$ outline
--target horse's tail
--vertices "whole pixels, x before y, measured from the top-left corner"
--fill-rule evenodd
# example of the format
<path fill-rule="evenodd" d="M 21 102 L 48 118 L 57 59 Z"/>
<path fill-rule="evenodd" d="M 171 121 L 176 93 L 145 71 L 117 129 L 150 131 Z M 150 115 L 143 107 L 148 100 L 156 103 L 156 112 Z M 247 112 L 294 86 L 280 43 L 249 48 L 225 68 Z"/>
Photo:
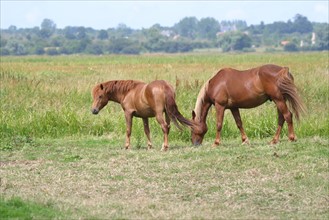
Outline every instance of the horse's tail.
<path fill-rule="evenodd" d="M 182 131 L 182 127 L 179 125 L 187 126 L 191 128 L 194 127 L 194 123 L 191 121 L 187 119 L 179 112 L 175 99 L 175 93 L 173 92 L 168 92 L 166 95 L 166 99 L 165 108 L 166 112 L 170 118 L 176 126 L 178 128 Z"/>
<path fill-rule="evenodd" d="M 278 87 L 283 96 L 288 102 L 291 110 L 295 116 L 297 120 L 299 120 L 302 113 L 305 113 L 306 109 L 305 105 L 300 97 L 297 92 L 297 88 L 295 84 L 294 83 L 294 79 L 292 75 L 287 67 L 284 67 L 279 73 L 280 75 L 278 81 Z"/>

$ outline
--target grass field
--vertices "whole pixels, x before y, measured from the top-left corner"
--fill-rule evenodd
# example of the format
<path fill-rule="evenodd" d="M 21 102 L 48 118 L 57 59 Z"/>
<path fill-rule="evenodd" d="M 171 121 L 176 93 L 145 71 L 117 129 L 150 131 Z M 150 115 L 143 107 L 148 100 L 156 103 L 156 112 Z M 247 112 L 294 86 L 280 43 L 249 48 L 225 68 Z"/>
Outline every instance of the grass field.
<path fill-rule="evenodd" d="M 229 218 L 252 219 L 290 218 L 327 219 L 329 215 L 329 173 L 328 169 L 329 143 L 329 80 L 328 53 L 268 54 L 203 54 L 116 56 L 57 56 L 1 57 L 1 113 L 0 132 L 1 136 L 0 157 L 0 219 L 60 219 L 77 218 L 100 219 L 108 218 L 115 219 L 225 219 Z M 132 134 L 132 150 L 123 150 L 125 134 L 125 122 L 123 113 L 119 105 L 111 102 L 97 117 L 91 114 L 91 89 L 96 83 L 116 79 L 136 79 L 149 82 L 155 79 L 168 80 L 176 89 L 177 103 L 182 114 L 189 118 L 201 85 L 221 68 L 230 67 L 246 69 L 266 63 L 272 63 L 289 67 L 301 95 L 307 107 L 307 112 L 295 126 L 298 142 L 288 142 L 286 126 L 283 130 L 280 143 L 275 146 L 268 145 L 276 129 L 277 115 L 274 104 L 269 102 L 257 108 L 240 111 L 244 126 L 251 142 L 249 146 L 241 145 L 239 132 L 230 113 L 226 113 L 222 135 L 222 144 L 217 148 L 210 147 L 215 137 L 215 125 L 214 108 L 210 112 L 208 119 L 209 130 L 201 147 L 191 147 L 189 129 L 180 132 L 174 127 L 169 136 L 170 150 L 165 153 L 160 151 L 163 136 L 160 127 L 154 119 L 149 120 L 154 149 L 146 151 L 146 140 L 140 119 L 134 119 Z"/>

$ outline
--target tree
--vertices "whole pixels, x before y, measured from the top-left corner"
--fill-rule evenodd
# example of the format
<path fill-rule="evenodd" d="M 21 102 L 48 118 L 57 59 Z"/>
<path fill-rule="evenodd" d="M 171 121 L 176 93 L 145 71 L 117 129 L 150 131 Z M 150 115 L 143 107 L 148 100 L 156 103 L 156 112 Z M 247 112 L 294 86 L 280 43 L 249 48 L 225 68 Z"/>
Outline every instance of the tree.
<path fill-rule="evenodd" d="M 207 39 L 212 40 L 216 38 L 216 34 L 220 31 L 220 25 L 218 21 L 213 18 L 202 18 L 198 23 L 198 27 L 199 37 Z"/>
<path fill-rule="evenodd" d="M 98 37 L 97 38 L 101 40 L 109 39 L 108 38 L 108 32 L 105 30 L 100 30 L 98 34 Z"/>
<path fill-rule="evenodd" d="M 298 50 L 298 48 L 296 44 L 294 43 L 289 43 L 284 46 L 284 51 L 291 52 L 299 51 Z"/>
<path fill-rule="evenodd" d="M 329 30 L 327 24 L 326 24 L 322 26 L 324 27 L 322 29 L 321 27 L 318 31 L 317 29 L 316 35 L 317 37 L 315 46 L 317 50 L 329 50 Z"/>
<path fill-rule="evenodd" d="M 56 30 L 56 25 L 52 20 L 48 19 L 44 19 L 41 24 L 40 36 L 45 39 L 50 37 Z"/>
<path fill-rule="evenodd" d="M 69 39 L 70 40 L 76 39 L 76 28 L 74 27 L 68 26 L 64 28 L 64 32 L 65 38 Z"/>
<path fill-rule="evenodd" d="M 59 52 L 65 54 L 83 53 L 89 43 L 90 43 L 88 39 L 83 39 L 85 40 L 74 40 L 66 41 L 63 46 L 60 50 Z"/>
<path fill-rule="evenodd" d="M 127 37 L 131 35 L 133 31 L 133 30 L 126 25 L 122 23 L 120 23 L 116 29 L 117 37 Z"/>
<path fill-rule="evenodd" d="M 250 48 L 251 46 L 251 38 L 246 34 L 242 33 L 238 33 L 233 39 L 233 49 L 236 50 L 243 50 L 245 48 Z"/>
<path fill-rule="evenodd" d="M 14 33 L 17 31 L 17 27 L 13 25 L 10 25 L 8 29 L 9 32 L 13 34 Z"/>
<path fill-rule="evenodd" d="M 289 41 L 295 45 L 288 45 L 285 50 L 329 50 L 329 34 L 328 23 L 309 22 L 305 16 L 297 14 L 294 18 L 285 22 L 276 22 L 269 24 L 259 23 L 261 24 L 247 26 L 246 22 L 241 20 L 225 21 L 218 22 L 216 19 L 210 17 L 202 18 L 199 20 L 195 17 L 186 17 L 182 19 L 172 27 L 163 27 L 159 24 L 155 24 L 149 28 L 138 30 L 131 29 L 124 24 L 120 24 L 114 28 L 109 28 L 105 30 L 97 30 L 80 26 L 69 26 L 62 29 L 57 29 L 55 23 L 49 19 L 44 19 L 40 26 L 32 28 L 18 28 L 12 25 L 5 29 L 1 29 L 0 40 L 0 51 L 2 55 L 49 54 L 53 55 L 60 54 L 89 53 L 93 54 L 112 53 L 119 53 L 136 54 L 142 51 L 155 52 L 166 52 L 170 53 L 190 51 L 197 48 L 206 48 L 221 47 L 223 51 L 239 50 L 246 51 L 252 51 L 249 49 L 253 45 L 260 47 L 264 46 L 275 47 L 279 46 L 281 41 Z M 49 50 L 51 47 L 57 50 Z M 219 36 L 216 35 L 221 31 Z M 303 43 L 300 48 L 301 41 Z"/>
<path fill-rule="evenodd" d="M 313 28 L 312 23 L 309 21 L 308 21 L 307 17 L 303 16 L 299 14 L 298 14 L 294 17 L 293 28 L 294 32 L 298 32 L 302 34 L 307 33 L 308 33 L 312 32 Z"/>
<path fill-rule="evenodd" d="M 2 48 L 1 46 L 0 51 L 0 55 L 2 56 L 6 56 L 10 55 L 10 51 L 6 48 Z"/>
<path fill-rule="evenodd" d="M 9 40 L 4 39 L 1 34 L 0 36 L 0 47 L 5 47 L 8 41 Z"/>
<path fill-rule="evenodd" d="M 87 37 L 86 30 L 85 28 L 81 26 L 82 27 L 78 27 L 77 29 L 76 38 L 80 40 L 86 39 Z"/>
<path fill-rule="evenodd" d="M 10 53 L 10 54 L 15 55 L 26 55 L 27 53 L 25 46 L 21 43 L 17 41 L 10 41 L 7 45 L 7 47 L 6 47 Z"/>
<path fill-rule="evenodd" d="M 271 24 L 267 25 L 266 26 L 264 31 L 268 31 L 267 32 L 272 34 L 273 33 L 292 33 L 294 32 L 292 28 L 292 22 L 290 21 L 288 21 L 288 23 L 280 21 L 279 22 L 275 22 Z"/>
<path fill-rule="evenodd" d="M 98 55 L 103 54 L 103 50 L 104 46 L 101 42 L 95 42 L 92 44 L 87 45 L 86 49 L 85 51 L 90 54 L 94 54 Z"/>
<path fill-rule="evenodd" d="M 177 24 L 175 24 L 174 28 L 177 32 L 180 35 L 191 39 L 195 39 L 198 29 L 198 21 L 196 17 L 185 17 Z"/>
<path fill-rule="evenodd" d="M 242 50 L 245 48 L 250 48 L 252 40 L 251 39 L 247 34 L 240 32 L 229 32 L 224 34 L 220 37 L 219 42 L 220 46 L 224 52 L 227 52 L 233 50 Z"/>
<path fill-rule="evenodd" d="M 139 53 L 139 50 L 138 43 L 126 38 L 119 38 L 117 39 L 112 39 L 109 46 L 109 53 L 120 54 L 125 54 L 123 53 L 130 54 L 134 54 Z"/>
<path fill-rule="evenodd" d="M 144 43 L 143 41 L 143 45 L 148 51 L 153 52 L 158 52 L 163 50 L 163 45 L 166 40 L 166 39 L 161 33 L 159 26 L 154 25 L 149 29 L 144 29 L 142 32 L 143 36 L 146 38 L 145 41 Z"/>

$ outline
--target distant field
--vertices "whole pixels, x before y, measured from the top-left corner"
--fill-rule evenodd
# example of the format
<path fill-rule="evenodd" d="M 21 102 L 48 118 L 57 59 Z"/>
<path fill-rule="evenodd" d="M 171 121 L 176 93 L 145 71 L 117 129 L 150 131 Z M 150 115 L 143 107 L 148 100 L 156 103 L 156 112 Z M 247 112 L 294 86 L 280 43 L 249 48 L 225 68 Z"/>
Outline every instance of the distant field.
<path fill-rule="evenodd" d="M 1 57 L 0 88 L 1 105 L 0 188 L 0 217 L 9 218 L 117 218 L 121 219 L 144 218 L 188 218 L 206 219 L 217 218 L 311 218 L 324 219 L 329 217 L 329 183 L 328 161 L 329 127 L 329 80 L 328 53 L 222 54 L 199 54 L 123 56 L 56 56 Z M 203 83 L 223 67 L 246 69 L 268 63 L 272 63 L 289 67 L 302 97 L 307 107 L 307 112 L 294 127 L 299 141 L 292 143 L 288 142 L 286 126 L 282 132 L 281 143 L 274 147 L 268 145 L 276 129 L 277 115 L 274 104 L 269 102 L 257 108 L 240 111 L 244 126 L 251 142 L 251 146 L 241 146 L 239 132 L 230 113 L 226 113 L 222 135 L 222 145 L 215 149 L 211 147 L 215 134 L 215 124 L 214 109 L 208 116 L 209 129 L 202 147 L 191 147 L 189 130 L 179 131 L 173 127 L 169 136 L 170 150 L 166 153 L 160 152 L 162 141 L 162 131 L 154 119 L 149 120 L 154 149 L 146 152 L 146 140 L 140 119 L 134 119 L 132 135 L 132 151 L 123 150 L 125 134 L 125 122 L 123 113 L 119 105 L 111 103 L 97 116 L 90 114 L 92 87 L 99 82 L 116 79 L 135 79 L 149 82 L 156 79 L 168 80 L 175 88 L 178 106 L 183 115 L 190 118 L 199 90 Z"/>

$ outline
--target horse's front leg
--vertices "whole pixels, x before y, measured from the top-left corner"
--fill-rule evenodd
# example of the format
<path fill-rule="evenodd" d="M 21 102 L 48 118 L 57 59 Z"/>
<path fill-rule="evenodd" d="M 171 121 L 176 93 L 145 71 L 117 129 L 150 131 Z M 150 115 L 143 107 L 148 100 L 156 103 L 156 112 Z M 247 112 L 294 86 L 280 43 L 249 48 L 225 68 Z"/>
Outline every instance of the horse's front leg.
<path fill-rule="evenodd" d="M 128 149 L 130 148 L 130 139 L 131 135 L 132 121 L 132 113 L 128 112 L 125 112 L 126 126 L 126 139 L 125 148 Z"/>
<path fill-rule="evenodd" d="M 225 107 L 220 105 L 216 103 L 215 105 L 216 111 L 217 124 L 216 127 L 217 128 L 216 132 L 216 136 L 215 141 L 213 145 L 215 147 L 219 145 L 221 140 L 221 138 L 220 136 L 223 122 Z"/>
<path fill-rule="evenodd" d="M 148 149 L 151 149 L 152 147 L 152 145 L 150 137 L 149 121 L 148 118 L 143 118 L 144 131 L 147 137 L 148 141 Z"/>
<path fill-rule="evenodd" d="M 235 120 L 237 126 L 240 131 L 242 140 L 242 144 L 249 144 L 249 140 L 245 132 L 243 127 L 241 118 L 240 113 L 238 108 L 234 108 L 236 109 L 231 109 L 232 114 Z"/>

